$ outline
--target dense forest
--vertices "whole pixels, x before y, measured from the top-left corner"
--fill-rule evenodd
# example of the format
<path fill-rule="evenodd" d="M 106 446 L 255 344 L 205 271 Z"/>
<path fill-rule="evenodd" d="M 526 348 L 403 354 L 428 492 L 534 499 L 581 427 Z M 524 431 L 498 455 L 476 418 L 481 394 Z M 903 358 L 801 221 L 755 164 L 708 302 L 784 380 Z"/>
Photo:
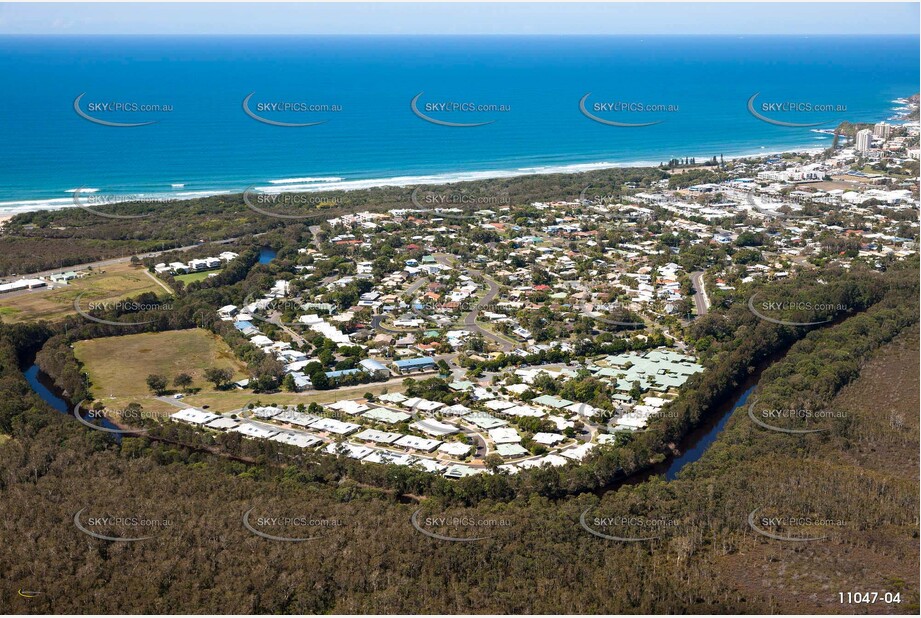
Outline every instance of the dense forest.
<path fill-rule="evenodd" d="M 45 366 L 79 383 L 79 368 L 69 366 L 69 341 L 126 330 L 101 324 L 1 326 L 0 334 L 0 470 L 0 502 L 4 509 L 0 565 L 12 585 L 0 592 L 0 607 L 14 612 L 197 612 L 314 613 L 561 612 L 568 613 L 841 611 L 836 592 L 870 589 L 900 593 L 901 602 L 887 611 L 918 612 L 918 368 L 917 361 L 918 283 L 916 262 L 884 272 L 828 272 L 822 285 L 802 282 L 779 293 L 833 307 L 824 328 L 789 327 L 757 319 L 740 299 L 692 324 L 690 338 L 710 370 L 692 380 L 671 410 L 651 431 L 599 451 L 582 464 L 512 475 L 485 475 L 454 481 L 392 466 L 358 464 L 344 458 L 320 457 L 224 435 L 216 439 L 173 425 L 150 437 L 126 437 L 117 442 L 49 409 L 29 388 L 20 371 L 21 362 L 42 345 Z M 766 405 L 843 411 L 818 423 L 820 434 L 796 435 L 766 430 L 752 423 L 745 408 L 738 409 L 706 455 L 668 484 L 660 478 L 618 486 L 616 479 L 668 454 L 668 444 L 692 427 L 758 365 L 771 360 L 754 395 Z M 339 525 L 309 531 L 317 539 L 304 543 L 274 542 L 250 533 L 241 523 L 248 510 L 263 516 L 335 520 Z M 747 520 L 758 509 L 772 516 L 799 514 L 822 519 L 821 542 L 787 544 L 755 533 Z M 160 523 L 145 540 L 126 543 L 93 539 L 75 528 L 74 515 L 85 510 L 85 516 L 137 517 Z M 447 542 L 419 533 L 409 521 L 418 508 L 428 517 L 461 516 L 504 525 L 477 531 L 477 542 Z M 183 295 L 151 330 L 185 327 L 203 306 L 248 283 L 245 279 Z M 579 524 L 582 515 L 592 528 L 614 517 L 634 524 L 600 531 L 620 537 L 654 537 L 642 542 L 611 541 L 591 534 Z M 29 600 L 16 594 L 17 588 L 41 592 Z M 281 529 L 280 536 L 299 536 L 304 529 Z M 889 385 L 881 402 L 879 380 Z"/>

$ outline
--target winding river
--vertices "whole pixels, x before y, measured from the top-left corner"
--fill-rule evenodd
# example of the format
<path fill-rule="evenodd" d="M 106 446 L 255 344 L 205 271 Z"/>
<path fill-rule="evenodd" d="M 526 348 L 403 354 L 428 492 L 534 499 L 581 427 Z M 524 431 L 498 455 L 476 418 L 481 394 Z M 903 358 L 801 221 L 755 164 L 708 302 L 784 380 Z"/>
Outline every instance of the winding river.
<path fill-rule="evenodd" d="M 744 406 L 757 385 L 765 366 L 752 374 L 737 390 L 738 395 L 719 405 L 703 424 L 685 436 L 678 448 L 680 455 L 674 456 L 657 465 L 626 478 L 619 479 L 606 487 L 602 491 L 610 491 L 626 483 L 642 482 L 656 475 L 664 475 L 667 480 L 673 480 L 684 467 L 700 459 L 709 447 L 716 439 L 735 409 Z M 65 414 L 70 414 L 72 408 L 62 392 L 44 372 L 33 362 L 23 373 L 31 388 L 47 403 L 56 410 Z"/>
<path fill-rule="evenodd" d="M 70 413 L 70 405 L 64 397 L 62 392 L 56 387 L 50 377 L 43 373 L 36 363 L 33 362 L 23 373 L 31 388 L 47 403 L 53 408 L 58 411 L 66 414 Z"/>
<path fill-rule="evenodd" d="M 36 363 L 32 363 L 23 373 L 32 390 L 44 401 L 55 410 L 64 414 L 72 414 L 73 407 L 66 397 L 62 390 L 58 388 L 50 377 L 42 371 Z M 117 426 L 103 418 L 92 421 L 110 429 L 117 429 Z M 121 435 L 114 434 L 116 441 L 120 441 Z"/>

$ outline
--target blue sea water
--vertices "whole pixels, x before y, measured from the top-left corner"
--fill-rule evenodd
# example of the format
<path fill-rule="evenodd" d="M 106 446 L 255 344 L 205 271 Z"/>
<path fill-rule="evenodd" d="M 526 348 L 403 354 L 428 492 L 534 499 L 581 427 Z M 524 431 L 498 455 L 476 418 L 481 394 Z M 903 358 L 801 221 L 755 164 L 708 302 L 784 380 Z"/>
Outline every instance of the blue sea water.
<path fill-rule="evenodd" d="M 765 110 L 764 116 L 798 123 L 883 120 L 893 116 L 894 100 L 918 92 L 918 37 L 275 37 L 6 37 L 0 38 L 0 76 L 5 87 L 0 109 L 0 213 L 73 205 L 70 191 L 79 187 L 105 194 L 140 195 L 168 193 L 187 196 L 260 187 L 315 189 L 451 180 L 665 161 L 675 156 L 705 158 L 826 147 L 832 138 L 809 128 L 781 127 L 756 119 L 745 105 L 758 92 L 757 104 L 788 102 L 832 105 L 832 112 Z M 649 127 L 617 127 L 595 122 L 580 112 L 579 102 L 588 92 L 587 109 L 602 119 L 632 123 L 660 122 Z M 613 102 L 665 106 L 663 111 L 607 111 L 595 105 Z M 507 110 L 439 112 L 438 103 L 504 106 Z M 74 110 L 74 100 L 84 92 L 78 108 L 88 115 L 110 122 L 155 124 L 130 128 L 105 126 L 86 120 Z M 243 112 L 243 101 L 251 92 L 250 111 L 275 122 L 323 124 L 285 128 L 259 122 Z M 490 124 L 473 127 L 452 127 L 427 122 L 414 114 L 409 103 L 420 93 L 417 109 L 437 121 Z M 326 105 L 325 111 L 271 111 L 270 103 Z M 161 105 L 161 111 L 104 111 L 102 104 Z"/>

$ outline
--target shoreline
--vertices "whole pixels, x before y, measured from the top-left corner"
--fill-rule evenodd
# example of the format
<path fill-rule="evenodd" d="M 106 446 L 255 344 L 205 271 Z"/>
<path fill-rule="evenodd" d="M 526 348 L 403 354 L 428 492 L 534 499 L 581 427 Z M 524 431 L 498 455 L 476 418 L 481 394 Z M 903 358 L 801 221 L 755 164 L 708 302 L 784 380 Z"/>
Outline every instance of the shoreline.
<path fill-rule="evenodd" d="M 495 179 L 558 174 L 576 174 L 608 169 L 645 168 L 658 168 L 661 162 L 635 161 L 621 163 L 604 161 L 598 162 L 477 171 L 459 171 L 430 174 L 409 175 L 360 179 L 356 178 L 308 176 L 293 178 L 270 179 L 249 186 L 260 192 L 274 194 L 287 193 L 350 192 L 386 187 L 436 186 Z M 51 198 L 0 202 L 0 230 L 8 219 L 20 214 L 57 210 L 79 207 L 73 196 L 75 189 L 68 189 L 69 197 Z M 135 193 L 121 192 L 121 195 L 130 195 L 130 199 L 119 200 L 117 192 L 107 196 L 106 204 L 114 204 L 120 201 L 168 199 L 172 201 L 185 201 L 221 195 L 242 194 L 248 187 Z M 827 148 L 802 146 L 779 150 L 761 151 L 745 154 L 723 156 L 724 161 L 733 161 L 743 159 L 757 159 L 792 154 L 813 156 L 822 152 Z M 103 194 L 98 188 L 84 188 L 83 192 L 89 194 Z M 703 162 L 710 159 L 711 157 L 697 157 Z"/>

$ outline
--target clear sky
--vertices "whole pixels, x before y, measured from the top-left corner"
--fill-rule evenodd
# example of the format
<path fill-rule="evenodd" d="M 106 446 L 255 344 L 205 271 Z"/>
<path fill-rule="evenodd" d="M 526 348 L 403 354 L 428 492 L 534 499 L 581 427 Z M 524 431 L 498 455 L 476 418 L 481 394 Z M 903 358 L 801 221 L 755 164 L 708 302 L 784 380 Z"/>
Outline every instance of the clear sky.
<path fill-rule="evenodd" d="M 240 3 L 114 4 L 110 3 L 32 4 L 0 3 L 0 34 L 439 34 L 452 35 L 475 34 L 739 34 L 919 34 L 919 6 L 918 2 L 870 3 L 821 2 L 815 3 L 643 3 L 346 3 L 330 4 Z"/>

